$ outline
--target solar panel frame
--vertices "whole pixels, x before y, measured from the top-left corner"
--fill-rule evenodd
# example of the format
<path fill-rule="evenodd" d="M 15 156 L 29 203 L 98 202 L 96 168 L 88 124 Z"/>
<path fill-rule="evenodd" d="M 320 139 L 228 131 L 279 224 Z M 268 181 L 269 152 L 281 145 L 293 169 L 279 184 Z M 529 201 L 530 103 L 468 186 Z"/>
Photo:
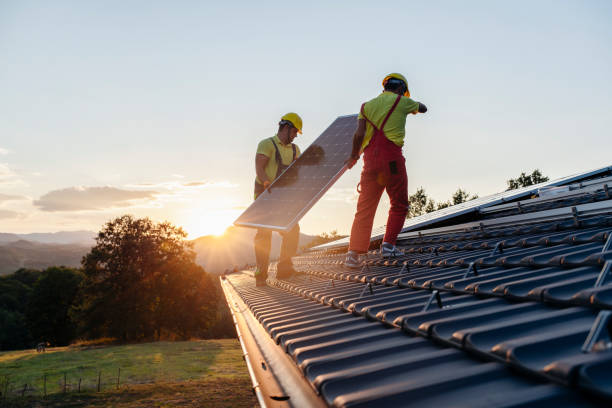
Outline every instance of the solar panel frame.
<path fill-rule="evenodd" d="M 604 167 L 575 174 L 533 185 L 513 190 L 497 193 L 455 205 L 439 210 L 409 219 L 405 221 L 401 233 L 412 231 L 432 224 L 450 219 L 476 211 L 480 209 L 492 206 L 536 193 L 538 189 L 549 186 L 559 186 L 574 182 L 578 180 L 612 171 L 612 166 Z M 348 245 L 350 236 L 341 239 L 317 246 L 312 248 L 312 250 L 318 250 Z M 384 235 L 386 225 L 374 228 L 371 235 L 371 240 L 381 239 Z"/>
<path fill-rule="evenodd" d="M 352 148 L 353 135 L 357 127 L 357 114 L 339 116 L 328 127 L 297 159 L 274 180 L 270 187 L 255 200 L 234 222 L 235 226 L 254 228 L 260 228 L 283 232 L 291 230 L 299 221 L 344 173 L 348 169 L 344 161 L 349 155 Z M 321 167 L 333 167 L 333 171 L 326 177 L 326 181 L 310 197 L 284 222 L 266 222 L 271 216 L 265 216 L 261 207 L 266 206 L 267 202 L 291 202 L 295 204 L 297 200 L 285 197 L 292 192 L 290 188 L 288 193 L 282 186 L 294 184 L 290 179 L 293 173 L 298 173 L 299 169 L 311 165 L 306 161 L 318 157 L 322 160 L 325 156 L 324 141 L 335 136 L 345 138 L 341 141 L 335 138 L 333 146 L 340 147 L 330 156 L 340 156 L 342 161 L 326 163 Z M 321 148 L 323 153 L 318 156 L 312 149 Z M 295 182 L 304 184 L 304 179 L 300 180 L 296 175 Z M 334 134 L 335 128 L 339 128 L 339 134 Z M 318 178 L 322 180 L 323 176 Z"/>

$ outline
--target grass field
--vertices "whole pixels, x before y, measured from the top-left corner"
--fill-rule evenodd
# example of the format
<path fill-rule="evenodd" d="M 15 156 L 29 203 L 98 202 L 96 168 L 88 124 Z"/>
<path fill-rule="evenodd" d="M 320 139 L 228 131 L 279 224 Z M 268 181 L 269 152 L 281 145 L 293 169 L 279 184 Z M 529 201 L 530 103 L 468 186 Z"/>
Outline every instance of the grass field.
<path fill-rule="evenodd" d="M 78 407 L 100 407 L 105 406 L 128 407 L 171 407 L 176 406 L 199 407 L 253 407 L 257 403 L 251 391 L 251 385 L 238 341 L 233 339 L 177 342 L 165 342 L 84 348 L 70 347 L 48 349 L 46 353 L 40 353 L 30 350 L 0 353 L 0 392 L 9 391 L 9 398 L 3 402 L 3 406 Z M 100 374 L 100 392 L 96 391 Z M 64 374 L 66 378 L 66 392 L 64 395 Z M 46 376 L 46 398 L 44 398 Z M 78 392 L 79 379 L 81 391 Z M 24 398 L 19 397 L 24 392 Z"/>

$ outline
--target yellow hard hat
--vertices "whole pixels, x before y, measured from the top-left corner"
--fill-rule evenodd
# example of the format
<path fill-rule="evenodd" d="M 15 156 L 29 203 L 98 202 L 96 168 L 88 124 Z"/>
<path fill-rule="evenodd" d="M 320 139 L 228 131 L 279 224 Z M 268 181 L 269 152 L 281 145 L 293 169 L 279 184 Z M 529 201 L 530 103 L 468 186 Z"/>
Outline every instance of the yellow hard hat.
<path fill-rule="evenodd" d="M 302 132 L 302 119 L 297 113 L 291 112 L 282 116 L 281 121 L 287 121 L 291 123 L 295 128 L 297 128 L 299 133 L 301 134 Z"/>
<path fill-rule="evenodd" d="M 390 73 L 392 74 L 388 74 L 383 80 L 382 83 L 383 87 L 384 87 L 389 79 L 394 78 L 400 80 L 404 82 L 406 86 L 406 91 L 404 94 L 405 97 L 410 97 L 410 93 L 408 89 L 408 83 L 406 79 L 402 74 L 396 73 Z"/>

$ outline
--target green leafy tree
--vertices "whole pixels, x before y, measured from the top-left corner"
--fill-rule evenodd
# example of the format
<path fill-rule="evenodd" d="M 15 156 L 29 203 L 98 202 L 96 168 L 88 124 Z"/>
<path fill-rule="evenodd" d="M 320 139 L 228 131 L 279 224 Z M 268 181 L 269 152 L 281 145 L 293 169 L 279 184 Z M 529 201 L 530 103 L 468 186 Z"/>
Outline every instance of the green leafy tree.
<path fill-rule="evenodd" d="M 521 172 L 520 176 L 515 179 L 511 179 L 507 180 L 507 191 L 537 184 L 548 181 L 549 178 L 543 175 L 539 169 L 535 169 L 531 174 L 526 174 L 525 172 Z"/>
<path fill-rule="evenodd" d="M 327 243 L 347 236 L 338 234 L 337 230 L 333 230 L 329 233 L 323 232 L 314 238 L 307 244 L 301 247 L 302 251 L 303 250 Z"/>
<path fill-rule="evenodd" d="M 8 310 L 0 308 L 0 350 L 8 350 L 21 349 L 31 347 L 32 343 L 32 340 L 27 327 L 25 316 L 20 312 Z"/>
<path fill-rule="evenodd" d="M 37 279 L 40 271 L 21 269 L 12 274 L 0 277 L 0 350 L 7 350 L 28 348 L 32 346 L 33 340 L 30 334 L 25 314 L 32 291 L 32 287 Z"/>
<path fill-rule="evenodd" d="M 420 186 L 415 193 L 409 196 L 410 207 L 407 218 L 411 218 L 438 210 L 467 201 L 478 198 L 478 195 L 471 195 L 466 191 L 460 188 L 455 192 L 450 200 L 438 202 L 437 203 L 432 199 L 428 197 L 424 188 Z"/>
<path fill-rule="evenodd" d="M 474 194 L 475 195 L 470 195 L 467 191 L 460 188 L 458 188 L 458 190 L 453 194 L 452 199 L 452 205 L 456 205 L 465 202 L 478 198 L 478 195 Z"/>
<path fill-rule="evenodd" d="M 68 313 L 74 304 L 83 275 L 77 269 L 62 267 L 50 267 L 42 272 L 34 285 L 30 298 L 26 314 L 31 335 L 37 341 L 45 341 L 54 346 L 66 346 L 75 338 L 77 325 Z"/>
<path fill-rule="evenodd" d="M 419 187 L 414 194 L 410 195 L 409 198 L 410 206 L 408 214 L 408 218 L 419 216 L 423 214 L 429 210 L 433 211 L 432 207 L 434 206 L 433 201 L 429 199 L 424 188 L 423 187 Z"/>
<path fill-rule="evenodd" d="M 141 340 L 172 336 L 186 337 L 193 336 L 205 337 L 216 316 L 216 307 L 219 294 L 210 277 L 195 261 L 195 253 L 190 242 L 186 241 L 186 232 L 168 223 L 154 223 L 148 218 L 136 219 L 128 214 L 107 223 L 97 236 L 95 245 L 82 261 L 84 276 L 81 301 L 77 312 L 82 322 L 84 333 L 91 337 L 108 336 L 127 341 Z"/>

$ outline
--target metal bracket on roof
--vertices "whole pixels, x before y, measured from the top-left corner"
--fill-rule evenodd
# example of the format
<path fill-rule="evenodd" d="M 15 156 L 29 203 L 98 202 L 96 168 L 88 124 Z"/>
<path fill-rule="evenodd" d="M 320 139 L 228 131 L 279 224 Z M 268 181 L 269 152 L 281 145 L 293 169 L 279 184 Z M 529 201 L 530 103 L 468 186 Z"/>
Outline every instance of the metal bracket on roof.
<path fill-rule="evenodd" d="M 572 214 L 574 221 L 576 225 L 579 225 L 579 217 L 577 209 L 574 205 L 573 207 L 571 207 Z"/>
<path fill-rule="evenodd" d="M 517 207 L 519 214 L 522 214 L 523 212 L 520 202 L 521 201 L 517 201 Z"/>
<path fill-rule="evenodd" d="M 470 263 L 466 272 L 462 278 L 462 279 L 466 279 L 470 274 L 470 272 L 473 272 L 475 276 L 478 276 L 478 272 L 474 262 L 470 262 Z"/>
<path fill-rule="evenodd" d="M 438 308 L 442 309 L 443 305 L 442 304 L 441 297 L 438 290 L 434 290 L 431 295 L 426 302 L 422 310 L 422 312 L 424 312 L 428 310 L 432 303 L 434 299 L 436 300 L 438 307 Z"/>
<path fill-rule="evenodd" d="M 605 244 L 604 245 L 601 252 L 605 252 L 609 251 L 612 247 L 612 231 L 609 231 L 608 233 L 608 237 Z"/>
<path fill-rule="evenodd" d="M 371 271 L 366 257 L 366 261 L 365 259 L 364 264 L 360 272 L 360 273 L 369 272 Z"/>
<path fill-rule="evenodd" d="M 610 199 L 610 194 L 607 182 L 606 184 L 603 185 L 603 189 L 605 193 L 606 197 L 606 199 Z"/>
<path fill-rule="evenodd" d="M 503 241 L 499 241 L 495 246 L 490 255 L 491 256 L 495 255 L 499 250 L 500 255 L 501 254 L 503 254 L 503 247 L 502 245 Z"/>
<path fill-rule="evenodd" d="M 610 261 L 606 261 L 603 266 L 601 271 L 594 285 L 594 287 L 602 287 L 609 273 L 612 268 L 612 264 Z"/>
<path fill-rule="evenodd" d="M 484 232 L 485 230 L 484 223 L 480 222 L 479 224 L 479 228 L 481 232 Z"/>
<path fill-rule="evenodd" d="M 404 260 L 403 265 L 399 273 L 399 275 L 401 275 L 405 272 L 409 272 L 410 268 L 408 262 L 409 261 L 405 261 Z"/>
<path fill-rule="evenodd" d="M 368 282 L 364 287 L 359 297 L 359 298 L 363 297 L 366 291 L 366 289 L 369 289 L 370 293 L 370 295 L 373 295 L 373 287 L 371 282 Z"/>
<path fill-rule="evenodd" d="M 581 351 L 584 353 L 589 353 L 595 351 L 602 351 L 612 348 L 610 321 L 612 316 L 612 311 L 606 310 L 602 310 L 598 314 L 592 327 L 582 347 Z"/>
<path fill-rule="evenodd" d="M 334 279 L 332 278 L 331 277 L 330 281 L 329 281 L 327 286 L 335 287 Z"/>

